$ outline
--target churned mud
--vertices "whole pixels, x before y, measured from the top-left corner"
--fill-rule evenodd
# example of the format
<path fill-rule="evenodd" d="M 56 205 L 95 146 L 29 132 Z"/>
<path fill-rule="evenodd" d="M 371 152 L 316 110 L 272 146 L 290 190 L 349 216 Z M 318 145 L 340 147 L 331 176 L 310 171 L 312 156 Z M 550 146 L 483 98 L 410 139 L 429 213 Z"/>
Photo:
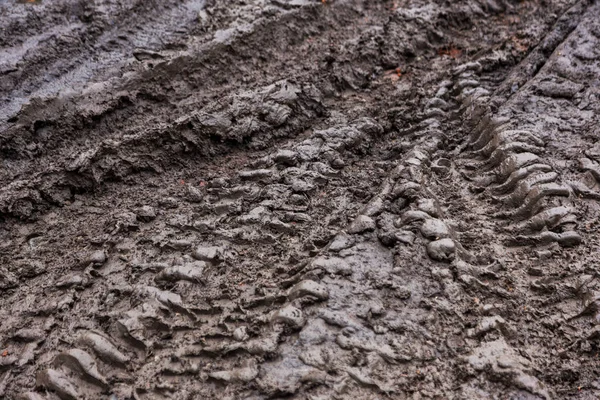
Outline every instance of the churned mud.
<path fill-rule="evenodd" d="M 101 1 L 2 1 L 0 10 L 0 399 L 81 399 L 597 399 L 600 395 L 600 283 L 598 279 L 600 196 L 600 2 L 589 0 L 389 0 L 273 0 Z"/>

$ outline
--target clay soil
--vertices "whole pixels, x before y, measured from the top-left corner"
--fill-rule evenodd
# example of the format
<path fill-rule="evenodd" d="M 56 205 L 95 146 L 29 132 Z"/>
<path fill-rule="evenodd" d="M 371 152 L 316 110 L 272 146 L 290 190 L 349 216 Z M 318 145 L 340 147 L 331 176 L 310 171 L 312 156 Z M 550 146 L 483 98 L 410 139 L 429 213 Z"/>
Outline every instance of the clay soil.
<path fill-rule="evenodd" d="M 600 204 L 600 3 L 590 0 L 33 0 L 0 2 L 0 399 L 140 399 L 591 399 L 600 398 Z"/>

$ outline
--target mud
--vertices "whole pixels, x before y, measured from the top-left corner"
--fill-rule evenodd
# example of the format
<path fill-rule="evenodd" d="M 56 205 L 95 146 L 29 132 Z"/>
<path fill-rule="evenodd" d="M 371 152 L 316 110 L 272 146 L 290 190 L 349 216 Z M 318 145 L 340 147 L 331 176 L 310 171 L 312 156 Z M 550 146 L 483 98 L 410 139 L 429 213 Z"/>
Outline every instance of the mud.
<path fill-rule="evenodd" d="M 97 2 L 45 1 L 0 3 L 0 319 L 0 398 L 13 399 L 426 399 L 593 399 L 600 396 L 598 368 L 600 306 L 597 262 L 600 185 L 600 4 L 592 0 L 502 1 L 221 0 Z"/>

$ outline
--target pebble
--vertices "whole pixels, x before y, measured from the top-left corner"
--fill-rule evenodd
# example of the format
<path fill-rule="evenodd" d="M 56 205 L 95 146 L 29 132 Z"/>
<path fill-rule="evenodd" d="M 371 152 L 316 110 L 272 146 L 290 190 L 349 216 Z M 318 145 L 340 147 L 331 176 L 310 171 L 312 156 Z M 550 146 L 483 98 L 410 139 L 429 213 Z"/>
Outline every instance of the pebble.
<path fill-rule="evenodd" d="M 348 233 L 355 234 L 371 231 L 375 230 L 376 225 L 373 219 L 365 215 L 359 215 L 353 222 L 348 229 Z"/>
<path fill-rule="evenodd" d="M 455 243 L 450 239 L 447 238 L 434 241 L 427 244 L 427 252 L 430 257 L 434 260 L 439 261 L 450 261 L 454 259 L 455 255 Z"/>

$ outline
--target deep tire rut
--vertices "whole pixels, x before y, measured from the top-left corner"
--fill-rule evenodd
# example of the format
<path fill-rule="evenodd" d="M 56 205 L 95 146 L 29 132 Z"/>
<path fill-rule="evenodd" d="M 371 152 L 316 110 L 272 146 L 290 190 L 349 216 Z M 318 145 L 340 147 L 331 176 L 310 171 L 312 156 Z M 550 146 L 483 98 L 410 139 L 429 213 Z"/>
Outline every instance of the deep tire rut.
<path fill-rule="evenodd" d="M 600 7 L 596 2 L 522 2 L 468 1 L 445 5 L 436 2 L 279 1 L 130 3 L 111 20 L 116 4 L 43 3 L 40 9 L 3 10 L 8 16 L 2 26 L 17 33 L 22 19 L 38 24 L 21 30 L 33 39 L 2 38 L 8 63 L 1 68 L 4 105 L 0 145 L 4 169 L 0 175 L 1 261 L 0 397 L 12 399 L 124 399 L 267 398 L 348 399 L 404 398 L 509 399 L 596 398 L 600 388 L 597 378 L 598 292 L 596 257 L 600 191 L 599 111 Z M 89 38 L 88 46 L 44 33 L 74 29 Z M 52 18 L 66 8 L 77 11 L 79 23 Z M 78 62 L 96 53 L 102 55 L 83 64 L 90 74 L 74 74 Z M 42 43 L 60 43 L 65 53 L 48 53 Z M 51 80 L 35 68 L 54 70 Z"/>

